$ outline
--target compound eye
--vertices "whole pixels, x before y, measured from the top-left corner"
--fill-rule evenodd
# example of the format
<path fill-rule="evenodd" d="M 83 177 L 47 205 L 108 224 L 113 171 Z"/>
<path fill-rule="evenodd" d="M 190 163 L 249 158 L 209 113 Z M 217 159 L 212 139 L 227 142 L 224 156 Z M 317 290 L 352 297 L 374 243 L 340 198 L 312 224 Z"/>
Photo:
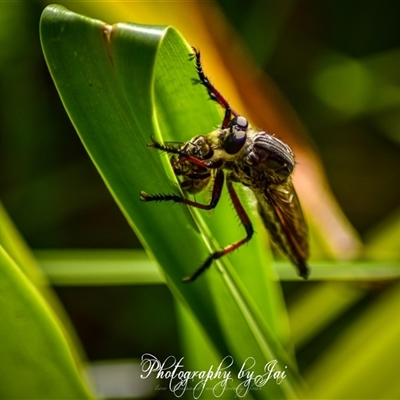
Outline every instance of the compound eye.
<path fill-rule="evenodd" d="M 238 153 L 242 148 L 246 141 L 247 136 L 246 132 L 248 128 L 248 123 L 246 118 L 242 116 L 237 116 L 230 121 L 229 127 L 229 131 L 225 137 L 223 141 L 223 147 L 226 152 L 227 153 L 232 155 Z"/>

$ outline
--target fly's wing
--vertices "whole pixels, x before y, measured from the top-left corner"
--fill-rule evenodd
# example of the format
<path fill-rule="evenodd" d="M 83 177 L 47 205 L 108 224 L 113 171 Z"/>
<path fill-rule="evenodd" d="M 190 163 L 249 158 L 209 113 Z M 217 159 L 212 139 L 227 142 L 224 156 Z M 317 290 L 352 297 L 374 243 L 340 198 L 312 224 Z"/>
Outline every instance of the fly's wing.
<path fill-rule="evenodd" d="M 309 273 L 308 269 L 307 260 L 309 255 L 308 242 L 308 227 L 302 211 L 301 206 L 292 182 L 288 181 L 285 185 L 271 185 L 265 190 L 264 195 L 268 204 L 260 205 L 260 213 L 267 227 L 271 234 L 273 241 L 280 246 L 283 251 L 288 255 L 293 263 L 298 267 L 300 276 L 306 279 Z"/>

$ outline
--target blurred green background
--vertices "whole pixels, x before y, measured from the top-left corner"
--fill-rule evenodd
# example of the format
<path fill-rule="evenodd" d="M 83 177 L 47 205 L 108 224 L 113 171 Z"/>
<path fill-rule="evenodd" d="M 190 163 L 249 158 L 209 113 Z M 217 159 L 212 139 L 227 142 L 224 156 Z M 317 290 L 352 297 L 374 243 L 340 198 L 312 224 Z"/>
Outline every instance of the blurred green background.
<path fill-rule="evenodd" d="M 344 212 L 366 245 L 366 252 L 378 260 L 399 261 L 398 236 L 400 232 L 400 132 L 400 1 L 237 1 L 220 0 L 216 2 L 221 13 L 261 67 L 274 79 L 305 125 L 325 168 L 332 190 Z M 34 1 L 0 3 L 0 111 L 0 197 L 7 211 L 29 245 L 32 249 L 139 249 L 140 244 L 119 210 L 87 155 L 62 105 L 46 66 L 40 46 L 38 25 L 42 10 L 49 3 Z M 159 359 L 180 352 L 173 300 L 164 285 L 126 286 L 85 287 L 57 286 L 56 290 L 71 317 L 90 360 L 140 357 L 145 352 L 156 354 Z M 316 341 L 303 343 L 298 348 L 298 360 L 302 371 L 306 371 L 338 334 L 373 304 L 378 303 L 395 284 L 389 283 L 354 285 L 361 294 L 333 320 L 322 328 Z M 95 2 L 77 6 L 72 2 L 59 3 L 80 14 L 85 6 L 87 15 L 113 24 L 114 17 L 107 18 L 107 6 Z M 297 294 L 314 288 L 318 283 L 287 283 L 282 284 L 290 306 Z M 157 2 L 148 11 L 157 14 Z M 393 309 L 393 319 L 398 311 Z M 121 15 L 119 21 L 127 20 Z"/>

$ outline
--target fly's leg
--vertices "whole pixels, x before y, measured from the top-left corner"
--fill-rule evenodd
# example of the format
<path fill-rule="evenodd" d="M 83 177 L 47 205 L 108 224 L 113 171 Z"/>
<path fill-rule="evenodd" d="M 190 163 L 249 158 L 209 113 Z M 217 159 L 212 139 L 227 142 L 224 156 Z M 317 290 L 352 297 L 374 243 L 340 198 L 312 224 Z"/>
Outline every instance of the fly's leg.
<path fill-rule="evenodd" d="M 168 145 L 159 143 L 152 135 L 151 137 L 152 143 L 148 144 L 148 147 L 153 148 L 172 154 L 176 154 L 180 156 L 178 160 L 173 166 L 177 165 L 185 161 L 189 161 L 201 167 L 211 169 L 216 169 L 221 167 L 223 163 L 223 159 L 218 159 L 214 161 L 205 161 L 198 158 L 194 156 L 188 154 L 184 151 L 178 148 Z"/>
<path fill-rule="evenodd" d="M 235 190 L 234 190 L 232 182 L 228 180 L 227 185 L 228 191 L 235 209 L 238 215 L 240 220 L 244 227 L 246 232 L 246 237 L 234 243 L 229 245 L 222 249 L 218 251 L 213 252 L 199 268 L 191 275 L 182 279 L 185 282 L 192 282 L 206 270 L 210 267 L 213 261 L 218 259 L 230 253 L 241 246 L 248 242 L 253 237 L 254 231 L 252 224 L 237 195 Z"/>
<path fill-rule="evenodd" d="M 201 274 L 211 266 L 212 262 L 230 253 L 246 243 L 251 239 L 254 233 L 254 230 L 251 222 L 238 197 L 231 181 L 227 181 L 227 185 L 228 191 L 237 214 L 246 231 L 246 237 L 238 241 L 210 254 L 202 265 L 190 276 L 183 278 L 183 282 L 191 282 L 198 278 Z M 214 209 L 217 205 L 221 195 L 224 179 L 224 175 L 223 170 L 217 170 L 212 193 L 210 204 L 204 204 L 193 201 L 178 195 L 158 194 L 150 195 L 143 191 L 140 194 L 140 200 L 147 202 L 154 201 L 158 202 L 165 201 L 172 201 L 172 202 L 185 204 L 189 206 L 205 210 L 209 210 Z"/>
<path fill-rule="evenodd" d="M 217 205 L 220 198 L 224 181 L 224 175 L 223 170 L 217 170 L 213 188 L 212 193 L 211 199 L 209 204 L 205 204 L 199 203 L 178 195 L 170 194 L 172 195 L 164 194 L 156 194 L 150 195 L 143 191 L 140 192 L 140 200 L 147 202 L 154 201 L 158 202 L 167 201 L 171 201 L 175 203 L 181 203 L 193 207 L 205 210 L 209 210 L 214 209 Z"/>
<path fill-rule="evenodd" d="M 200 83 L 206 87 L 211 99 L 217 102 L 225 109 L 225 113 L 221 128 L 221 129 L 225 129 L 228 125 L 231 119 L 231 116 L 238 116 L 237 112 L 233 110 L 230 106 L 228 102 L 221 93 L 217 90 L 204 73 L 201 60 L 200 52 L 196 48 L 192 47 L 194 54 L 197 72 L 199 77 Z"/>
<path fill-rule="evenodd" d="M 157 141 L 154 136 L 151 136 L 151 141 L 153 142 L 147 145 L 148 147 L 157 149 L 168 153 L 181 155 L 182 152 L 181 151 L 179 148 L 171 146 L 171 145 L 162 144 Z"/>

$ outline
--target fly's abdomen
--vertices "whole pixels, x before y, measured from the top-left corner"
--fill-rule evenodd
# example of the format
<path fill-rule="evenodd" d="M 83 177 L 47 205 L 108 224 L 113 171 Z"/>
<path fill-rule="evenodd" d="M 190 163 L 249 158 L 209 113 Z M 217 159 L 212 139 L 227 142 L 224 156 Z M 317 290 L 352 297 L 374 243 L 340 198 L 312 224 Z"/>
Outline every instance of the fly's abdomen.
<path fill-rule="evenodd" d="M 273 204 L 273 200 L 267 200 L 265 195 L 260 193 L 255 193 L 258 201 L 258 209 L 265 226 L 269 232 L 272 240 L 289 258 L 294 263 L 298 269 L 300 276 L 306 279 L 309 274 L 309 269 L 307 263 L 308 254 L 307 235 L 307 227 L 305 223 L 303 215 L 299 215 L 299 219 L 295 224 L 290 222 L 282 213 L 277 206 Z"/>

